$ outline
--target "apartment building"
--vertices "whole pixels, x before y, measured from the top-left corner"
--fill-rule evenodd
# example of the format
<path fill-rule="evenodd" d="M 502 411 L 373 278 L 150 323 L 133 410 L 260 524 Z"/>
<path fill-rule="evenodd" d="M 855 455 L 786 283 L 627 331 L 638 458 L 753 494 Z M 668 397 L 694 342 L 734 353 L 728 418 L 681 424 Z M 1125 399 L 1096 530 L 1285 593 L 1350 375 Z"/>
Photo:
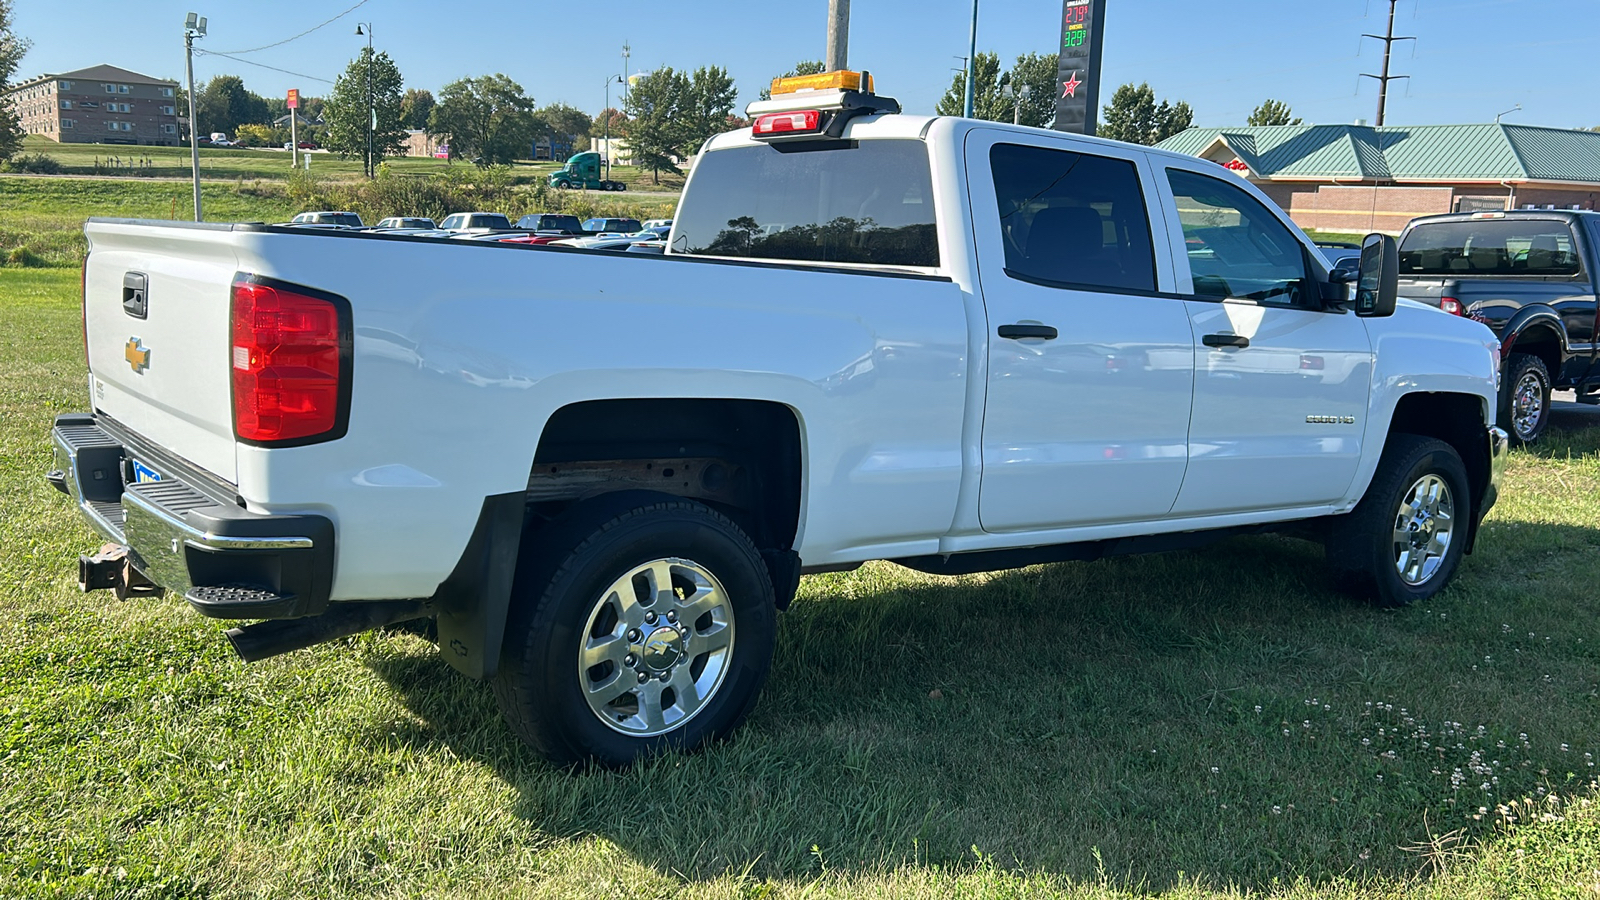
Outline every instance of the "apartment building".
<path fill-rule="evenodd" d="M 39 76 L 21 83 L 5 95 L 2 101 L 18 110 L 24 132 L 62 143 L 92 143 L 175 146 L 180 142 L 176 104 L 177 82 L 155 78 L 109 65 L 100 65 L 76 71 Z"/>

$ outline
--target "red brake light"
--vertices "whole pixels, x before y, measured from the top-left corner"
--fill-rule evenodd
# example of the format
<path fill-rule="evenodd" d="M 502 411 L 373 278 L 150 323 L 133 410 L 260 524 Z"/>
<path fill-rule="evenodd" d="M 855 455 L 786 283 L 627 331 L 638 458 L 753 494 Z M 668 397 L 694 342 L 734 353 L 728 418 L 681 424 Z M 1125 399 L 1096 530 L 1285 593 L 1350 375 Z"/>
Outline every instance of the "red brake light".
<path fill-rule="evenodd" d="M 818 110 L 802 110 L 804 111 L 770 113 L 759 116 L 753 123 L 752 132 L 756 137 L 792 133 L 809 133 L 819 131 L 822 113 Z"/>
<path fill-rule="evenodd" d="M 328 439 L 342 435 L 348 403 L 350 350 L 346 308 L 330 299 L 304 294 L 286 287 L 241 279 L 233 283 L 231 319 L 231 363 L 234 430 L 240 440 L 259 443 L 304 442 L 310 438 Z"/>
<path fill-rule="evenodd" d="M 1445 312 L 1458 316 L 1464 316 L 1463 306 L 1458 299 L 1450 297 L 1441 297 L 1440 308 Z"/>

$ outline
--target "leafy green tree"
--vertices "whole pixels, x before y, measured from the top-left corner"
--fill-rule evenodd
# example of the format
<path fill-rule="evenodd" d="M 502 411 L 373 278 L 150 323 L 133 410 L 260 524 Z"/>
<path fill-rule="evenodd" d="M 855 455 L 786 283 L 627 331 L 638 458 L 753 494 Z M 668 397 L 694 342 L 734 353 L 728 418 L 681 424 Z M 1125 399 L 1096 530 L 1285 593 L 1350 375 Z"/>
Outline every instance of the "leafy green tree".
<path fill-rule="evenodd" d="M 826 66 L 822 61 L 814 60 L 800 61 L 792 69 L 777 77 L 781 78 L 820 74 L 826 72 Z M 771 100 L 770 84 L 762 88 L 759 94 L 759 100 Z"/>
<path fill-rule="evenodd" d="M 448 137 L 451 155 L 472 160 L 481 165 L 505 164 L 528 155 L 539 126 L 532 99 L 526 96 L 521 86 L 502 73 L 493 75 L 461 79 L 446 85 L 440 92 L 437 104 L 431 113 L 427 130 L 432 134 Z"/>
<path fill-rule="evenodd" d="M 990 121 L 1011 122 L 1015 111 L 1020 124 L 1047 128 L 1054 119 L 1057 56 L 1030 53 L 1019 56 L 1009 72 L 1001 72 L 997 53 L 978 52 L 975 66 L 974 117 Z M 964 112 L 965 72 L 954 75 L 951 84 L 936 106 L 936 114 L 959 116 Z M 1003 89 L 1007 84 L 1019 92 L 1024 85 L 1028 88 L 1028 96 L 1020 101 L 1004 96 Z"/>
<path fill-rule="evenodd" d="M 593 122 L 587 114 L 567 104 L 555 103 L 536 110 L 535 116 L 538 122 L 553 140 L 577 142 L 581 138 L 589 136 Z"/>
<path fill-rule="evenodd" d="M 373 53 L 369 48 L 362 48 L 358 56 L 337 79 L 324 107 L 324 114 L 328 129 L 323 146 L 348 158 L 364 158 L 368 149 L 368 130 L 375 117 L 376 125 L 372 129 L 373 167 L 385 157 L 403 155 L 407 134 L 401 115 L 403 96 L 403 78 L 398 68 L 386 52 Z M 369 112 L 369 72 L 371 112 Z"/>
<path fill-rule="evenodd" d="M 629 90 L 624 107 L 629 118 L 626 133 L 629 151 L 636 166 L 651 169 L 654 183 L 658 184 L 661 171 L 682 174 L 675 161 L 683 156 L 682 148 L 694 125 L 683 121 L 680 114 L 686 107 L 691 89 L 690 79 L 668 66 L 639 78 Z"/>
<path fill-rule="evenodd" d="M 734 81 L 723 67 L 712 66 L 697 68 L 689 79 L 683 107 L 677 114 L 683 129 L 680 157 L 697 153 L 702 144 L 712 136 L 741 126 L 740 120 L 734 119 L 730 122 L 737 94 Z"/>
<path fill-rule="evenodd" d="M 272 117 L 267 101 L 246 89 L 241 77 L 234 75 L 218 75 L 211 79 L 196 97 L 197 133 L 203 136 L 216 132 L 234 134 L 240 124 L 270 124 Z"/>
<path fill-rule="evenodd" d="M 1114 93 L 1110 104 L 1104 107 L 1102 124 L 1097 130 L 1098 136 L 1140 144 L 1153 145 L 1188 128 L 1192 124 L 1193 113 L 1187 102 L 1170 103 L 1164 99 L 1157 105 L 1154 92 L 1146 82 L 1136 87 L 1130 82 L 1121 86 Z"/>
<path fill-rule="evenodd" d="M 1285 103 L 1269 98 L 1256 108 L 1249 117 L 1247 121 L 1248 125 L 1255 126 L 1301 125 L 1303 120 L 1297 117 L 1291 118 L 1291 108 Z"/>
<path fill-rule="evenodd" d="M 31 42 L 16 35 L 13 29 L 13 0 L 0 0 L 0 96 L 10 89 L 12 79 L 23 57 L 31 46 Z M 0 161 L 7 161 L 20 150 L 25 133 L 21 126 L 19 112 L 10 104 L 0 103 Z"/>
<path fill-rule="evenodd" d="M 401 118 L 405 129 L 426 130 L 430 113 L 436 104 L 433 93 L 425 89 L 412 88 L 405 91 L 401 104 Z"/>

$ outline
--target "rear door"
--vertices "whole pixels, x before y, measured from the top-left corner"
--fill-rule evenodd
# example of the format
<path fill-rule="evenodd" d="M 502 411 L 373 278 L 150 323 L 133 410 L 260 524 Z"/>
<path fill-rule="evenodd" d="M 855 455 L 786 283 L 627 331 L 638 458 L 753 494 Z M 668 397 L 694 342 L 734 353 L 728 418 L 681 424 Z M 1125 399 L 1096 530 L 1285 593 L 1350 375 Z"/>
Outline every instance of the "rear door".
<path fill-rule="evenodd" d="M 1156 196 L 1143 152 L 1067 137 L 1028 137 L 1025 146 L 1008 132 L 982 129 L 968 135 L 966 157 L 981 289 L 988 318 L 989 368 L 982 443 L 983 463 L 979 509 L 983 529 L 1001 532 L 1156 519 L 1169 513 L 1184 478 L 1193 380 L 1193 342 L 1184 301 L 1172 294 L 1172 265 L 1163 222 L 1150 223 L 1147 198 Z"/>
<path fill-rule="evenodd" d="M 95 411 L 229 482 L 236 482 L 230 375 L 230 289 L 238 264 L 227 226 L 95 223 L 88 225 L 90 248 L 85 274 L 85 324 L 91 373 L 91 398 Z"/>
<path fill-rule="evenodd" d="M 1352 313 L 1322 307 L 1309 250 L 1288 226 L 1234 177 L 1204 163 L 1164 161 L 1159 185 L 1171 216 L 1170 241 L 1185 252 L 1173 255 L 1193 328 L 1195 379 L 1187 475 L 1173 510 L 1175 515 L 1192 516 L 1293 508 L 1331 503 L 1345 496 L 1361 459 L 1372 368 L 1372 349 L 1364 323 Z"/>

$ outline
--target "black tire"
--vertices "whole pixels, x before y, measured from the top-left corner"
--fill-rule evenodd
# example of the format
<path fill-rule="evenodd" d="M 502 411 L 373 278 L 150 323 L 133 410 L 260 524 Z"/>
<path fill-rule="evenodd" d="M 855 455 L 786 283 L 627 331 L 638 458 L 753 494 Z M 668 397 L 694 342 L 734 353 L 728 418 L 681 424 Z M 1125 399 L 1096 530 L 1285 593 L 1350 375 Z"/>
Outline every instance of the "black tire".
<path fill-rule="evenodd" d="M 1552 381 L 1548 368 L 1542 359 L 1531 354 L 1513 353 L 1506 359 L 1505 370 L 1506 376 L 1502 384 L 1499 401 L 1498 422 L 1516 444 L 1534 444 L 1544 432 L 1548 423 L 1551 406 Z M 1520 395 L 1526 382 L 1529 396 L 1525 399 Z M 1537 396 L 1537 408 L 1531 407 L 1535 392 Z"/>
<path fill-rule="evenodd" d="M 1327 540 L 1327 560 L 1346 587 L 1371 597 L 1382 607 L 1400 607 L 1434 596 L 1448 584 L 1461 560 L 1473 520 L 1474 504 L 1464 464 L 1455 449 L 1442 441 L 1409 434 L 1394 434 L 1389 437 L 1377 469 L 1365 495 L 1350 514 L 1333 518 Z M 1440 555 L 1423 557 L 1438 560 L 1434 567 L 1420 566 L 1413 578 L 1403 577 L 1400 569 L 1402 548 L 1397 536 L 1403 530 L 1412 530 L 1404 519 L 1402 503 L 1412 497 L 1415 489 L 1430 477 L 1444 483 L 1450 507 L 1448 542 Z M 1436 516 L 1423 523 L 1419 537 L 1432 537 L 1440 519 Z"/>
<path fill-rule="evenodd" d="M 581 504 L 533 536 L 514 588 L 501 668 L 492 685 L 504 718 L 518 736 L 555 764 L 589 762 L 615 767 L 670 750 L 696 748 L 729 734 L 741 723 L 755 703 L 770 666 L 776 630 L 776 609 L 770 576 L 755 546 L 740 528 L 723 515 L 701 503 L 659 495 L 636 493 L 604 497 Z M 657 564 L 665 559 L 687 562 L 712 575 L 724 590 L 735 628 L 721 663 L 721 677 L 682 723 L 661 734 L 631 734 L 604 720 L 586 697 L 586 673 L 579 668 L 580 647 L 595 638 L 592 623 L 614 583 L 641 565 Z M 689 659 L 698 638 L 695 625 L 677 624 L 685 635 L 681 660 L 686 671 L 699 664 L 703 676 L 707 662 Z M 643 686 L 647 673 L 643 656 L 631 655 Z M 642 711 L 645 686 L 636 697 Z M 655 640 L 653 633 L 634 644 Z M 635 675 L 619 665 L 620 675 Z"/>

